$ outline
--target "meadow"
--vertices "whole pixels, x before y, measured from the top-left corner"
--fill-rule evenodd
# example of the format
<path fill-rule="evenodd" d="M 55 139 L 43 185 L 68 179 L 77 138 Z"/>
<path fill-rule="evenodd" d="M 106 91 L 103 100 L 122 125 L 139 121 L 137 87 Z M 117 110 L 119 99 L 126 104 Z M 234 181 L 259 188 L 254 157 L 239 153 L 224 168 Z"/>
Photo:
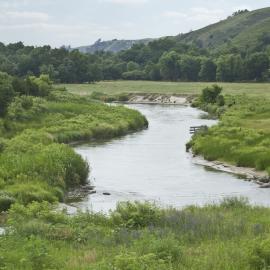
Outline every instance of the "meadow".
<path fill-rule="evenodd" d="M 129 93 L 142 94 L 156 93 L 163 94 L 193 95 L 199 95 L 202 89 L 209 86 L 213 85 L 213 83 L 203 82 L 165 82 L 143 81 L 120 81 L 103 81 L 90 84 L 62 84 L 59 86 L 64 86 L 68 91 L 75 94 L 84 95 L 89 95 L 95 92 L 101 92 L 105 94 L 112 95 L 116 95 L 124 93 L 129 94 Z M 270 83 L 217 83 L 222 87 L 225 94 L 245 94 L 252 97 L 255 96 L 259 96 L 270 97 Z"/>

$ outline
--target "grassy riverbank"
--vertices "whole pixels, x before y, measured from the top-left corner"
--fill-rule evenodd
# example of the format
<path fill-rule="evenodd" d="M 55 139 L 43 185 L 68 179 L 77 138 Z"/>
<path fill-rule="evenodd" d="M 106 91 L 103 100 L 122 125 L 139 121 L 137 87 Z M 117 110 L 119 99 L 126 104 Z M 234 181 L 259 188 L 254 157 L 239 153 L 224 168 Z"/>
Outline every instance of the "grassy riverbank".
<path fill-rule="evenodd" d="M 238 166 L 255 168 L 260 171 L 266 170 L 270 175 L 270 130 L 269 126 L 270 120 L 270 98 L 261 96 L 251 97 L 244 95 L 228 95 L 222 100 L 222 104 L 218 104 L 218 99 L 208 102 L 203 101 L 203 94 L 195 103 L 195 105 L 213 114 L 220 116 L 219 124 L 209 129 L 194 136 L 189 146 L 192 147 L 194 153 L 202 155 L 206 159 L 211 161 L 216 160 L 223 161 Z"/>
<path fill-rule="evenodd" d="M 199 95 L 202 89 L 213 84 L 214 83 L 188 82 L 162 82 L 140 81 L 104 81 L 91 84 L 64 84 L 68 91 L 75 94 L 85 95 L 89 95 L 95 92 L 100 92 L 111 95 L 118 95 L 122 93 L 143 93 L 147 94 L 151 93 L 168 94 L 191 95 Z M 270 83 L 219 83 L 220 86 L 222 86 L 225 94 L 245 94 L 249 96 L 261 96 L 261 95 L 270 97 Z"/>
<path fill-rule="evenodd" d="M 270 209 L 248 206 L 243 200 L 227 199 L 219 205 L 208 206 L 200 208 L 194 206 L 181 210 L 168 209 L 163 210 L 148 204 L 121 204 L 109 217 L 101 214 L 80 214 L 73 217 L 51 211 L 50 206 L 45 203 L 40 204 L 34 203 L 26 208 L 20 205 L 15 205 L 10 212 L 7 223 L 10 227 L 5 236 L 0 237 L 0 269 L 30 270 L 34 269 L 107 270 L 162 270 L 175 269 L 198 270 L 245 270 L 249 269 L 260 270 L 267 269 L 270 265 Z"/>
<path fill-rule="evenodd" d="M 27 204 L 33 201 L 47 201 L 51 202 L 63 200 L 65 191 L 70 187 L 86 183 L 88 174 L 88 164 L 65 143 L 77 141 L 86 141 L 102 139 L 108 139 L 126 134 L 143 128 L 147 125 L 147 121 L 139 112 L 120 106 L 110 106 L 95 102 L 88 98 L 74 96 L 63 91 L 52 91 L 47 98 L 25 96 L 17 97 L 9 106 L 6 116 L 0 120 L 0 188 L 0 211 L 6 210 L 15 202 Z"/>

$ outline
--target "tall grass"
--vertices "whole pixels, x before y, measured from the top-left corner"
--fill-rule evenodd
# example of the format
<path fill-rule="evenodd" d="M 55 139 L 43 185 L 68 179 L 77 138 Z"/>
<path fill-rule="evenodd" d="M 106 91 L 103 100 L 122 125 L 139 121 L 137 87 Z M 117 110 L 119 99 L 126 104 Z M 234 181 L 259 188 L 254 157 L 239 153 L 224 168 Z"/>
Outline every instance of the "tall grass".
<path fill-rule="evenodd" d="M 82 270 L 91 269 L 131 270 L 182 269 L 204 270 L 213 269 L 227 270 L 268 269 L 270 265 L 270 236 L 269 208 L 252 207 L 244 199 L 230 198 L 217 205 L 209 205 L 202 208 L 191 206 L 181 210 L 173 209 L 161 209 L 149 203 L 122 203 L 109 216 L 91 213 L 81 213 L 75 216 L 69 216 L 63 213 L 52 211 L 52 207 L 46 203 L 34 203 L 25 207 L 18 204 L 13 205 L 7 223 L 10 228 L 5 236 L 0 237 L 1 268 L 6 269 L 78 269 Z"/>

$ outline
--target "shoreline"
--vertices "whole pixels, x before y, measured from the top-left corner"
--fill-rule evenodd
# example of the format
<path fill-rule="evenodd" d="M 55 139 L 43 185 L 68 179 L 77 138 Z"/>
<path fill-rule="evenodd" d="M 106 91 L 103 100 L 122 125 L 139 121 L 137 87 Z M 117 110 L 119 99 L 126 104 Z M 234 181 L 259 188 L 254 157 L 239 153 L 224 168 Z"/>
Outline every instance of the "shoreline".
<path fill-rule="evenodd" d="M 205 160 L 202 156 L 193 156 L 191 161 L 195 164 L 214 169 L 215 170 L 229 173 L 243 177 L 245 181 L 249 181 L 258 184 L 260 188 L 270 188 L 270 178 L 266 171 L 258 171 L 257 172 L 255 168 L 245 167 L 238 167 L 234 165 L 229 164 L 225 162 L 217 161 L 209 161 Z"/>

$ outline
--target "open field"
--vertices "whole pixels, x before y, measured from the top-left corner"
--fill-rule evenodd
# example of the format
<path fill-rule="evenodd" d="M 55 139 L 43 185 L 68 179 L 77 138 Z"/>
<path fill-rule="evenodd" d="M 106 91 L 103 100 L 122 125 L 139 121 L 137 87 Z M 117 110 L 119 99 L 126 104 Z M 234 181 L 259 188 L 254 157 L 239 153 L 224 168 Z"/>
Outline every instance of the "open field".
<path fill-rule="evenodd" d="M 189 82 L 164 82 L 142 81 L 103 81 L 98 83 L 90 84 L 61 84 L 70 92 L 82 95 L 86 95 L 90 94 L 95 91 L 102 92 L 106 94 L 133 93 L 153 93 L 168 94 L 191 95 L 195 95 L 200 94 L 201 90 L 206 87 L 215 83 Z M 250 96 L 262 95 L 266 97 L 270 97 L 270 83 L 218 83 L 218 85 L 222 86 L 224 90 L 224 94 L 242 94 L 244 93 Z"/>

